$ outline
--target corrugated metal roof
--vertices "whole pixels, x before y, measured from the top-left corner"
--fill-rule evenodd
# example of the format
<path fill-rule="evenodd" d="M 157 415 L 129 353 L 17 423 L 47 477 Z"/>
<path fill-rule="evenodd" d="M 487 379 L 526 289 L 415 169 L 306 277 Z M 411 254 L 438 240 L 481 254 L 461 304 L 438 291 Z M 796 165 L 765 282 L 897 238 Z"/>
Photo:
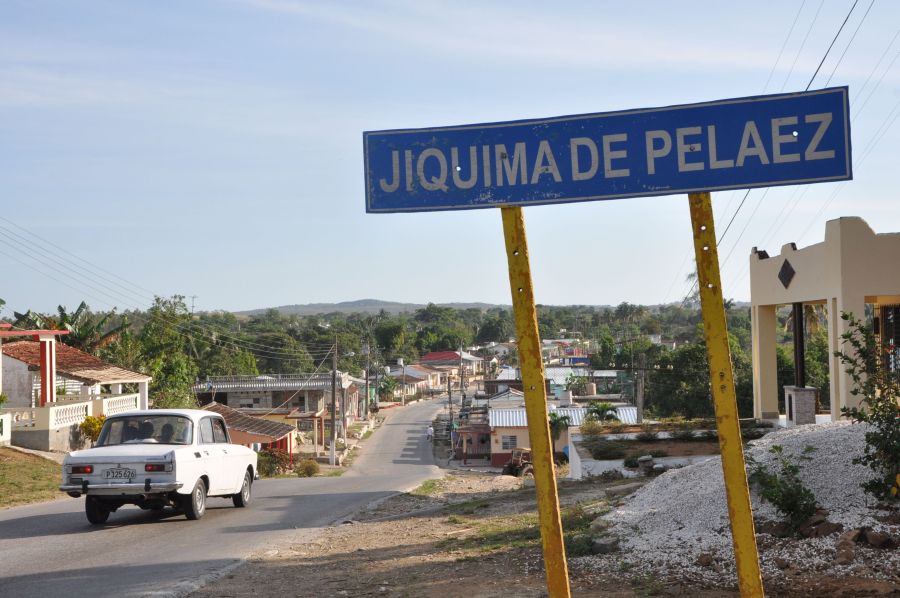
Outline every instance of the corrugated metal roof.
<path fill-rule="evenodd" d="M 228 428 L 252 434 L 267 436 L 275 441 L 291 434 L 296 429 L 292 425 L 269 420 L 259 417 L 254 417 L 243 414 L 237 410 L 218 403 L 213 402 L 203 407 L 204 410 L 213 411 L 223 416 Z"/>
<path fill-rule="evenodd" d="M 525 408 L 511 408 L 507 409 L 489 409 L 489 423 L 491 427 L 527 427 L 527 417 Z M 578 407 L 568 407 L 551 410 L 561 416 L 569 416 L 570 426 L 576 427 L 582 425 L 587 409 Z M 637 407 L 632 406 L 616 407 L 618 418 L 623 424 L 636 424 Z"/>
<path fill-rule="evenodd" d="M 559 366 L 548 366 L 544 368 L 545 372 L 545 378 L 550 380 L 551 384 L 561 386 L 565 385 L 568 377 L 572 374 L 583 377 L 602 378 L 616 378 L 616 370 L 592 370 L 588 368 L 581 367 Z M 519 368 L 502 368 L 494 379 L 499 380 L 519 380 L 521 376 Z"/>
<path fill-rule="evenodd" d="M 62 343 L 56 343 L 56 370 L 59 375 L 78 380 L 88 384 L 106 384 L 144 382 L 151 380 L 151 376 L 127 370 L 107 363 L 94 356 L 69 346 Z M 39 367 L 41 362 L 39 341 L 25 340 L 2 345 L 3 354 L 31 366 Z"/>

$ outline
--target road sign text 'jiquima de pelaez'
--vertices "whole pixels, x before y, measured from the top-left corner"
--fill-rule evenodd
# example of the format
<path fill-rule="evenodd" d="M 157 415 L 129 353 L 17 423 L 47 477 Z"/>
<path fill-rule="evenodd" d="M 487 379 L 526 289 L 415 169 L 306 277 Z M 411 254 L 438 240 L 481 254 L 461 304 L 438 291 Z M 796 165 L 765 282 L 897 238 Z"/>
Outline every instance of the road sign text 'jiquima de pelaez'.
<path fill-rule="evenodd" d="M 558 203 L 845 180 L 852 178 L 848 97 L 848 88 L 840 87 L 808 92 L 750 97 L 687 105 L 506 122 L 364 133 L 366 200 L 367 212 L 428 211 Z"/>

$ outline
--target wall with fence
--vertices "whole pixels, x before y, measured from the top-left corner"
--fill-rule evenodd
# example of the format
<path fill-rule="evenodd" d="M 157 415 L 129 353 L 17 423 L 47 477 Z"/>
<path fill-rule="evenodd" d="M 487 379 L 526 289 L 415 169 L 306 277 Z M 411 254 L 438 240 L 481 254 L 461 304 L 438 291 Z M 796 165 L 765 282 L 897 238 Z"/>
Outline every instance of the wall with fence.
<path fill-rule="evenodd" d="M 37 450 L 66 452 L 83 448 L 89 443 L 80 432 L 79 425 L 88 416 L 111 415 L 139 408 L 139 393 L 121 395 L 97 395 L 75 398 L 63 398 L 54 404 L 40 408 L 4 410 L 11 416 L 11 440 L 13 445 Z"/>

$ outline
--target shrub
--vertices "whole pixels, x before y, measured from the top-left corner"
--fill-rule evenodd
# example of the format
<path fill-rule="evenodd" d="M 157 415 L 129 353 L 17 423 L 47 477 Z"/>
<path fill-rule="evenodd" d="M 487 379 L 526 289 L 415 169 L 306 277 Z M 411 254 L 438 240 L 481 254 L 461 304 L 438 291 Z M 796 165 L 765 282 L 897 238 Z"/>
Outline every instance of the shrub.
<path fill-rule="evenodd" d="M 850 394 L 861 397 L 861 407 L 843 408 L 842 413 L 857 423 L 864 423 L 868 426 L 865 436 L 866 445 L 862 456 L 853 459 L 853 463 L 867 466 L 875 476 L 861 485 L 864 490 L 877 499 L 900 499 L 900 433 L 900 385 L 884 367 L 884 362 L 878 348 L 878 342 L 873 333 L 850 314 L 842 313 L 841 318 L 849 323 L 849 330 L 842 335 L 842 346 L 850 345 L 850 352 L 836 352 L 855 385 Z"/>
<path fill-rule="evenodd" d="M 8 396 L 4 393 L 0 393 L 0 408 L 3 408 L 3 406 L 8 400 Z"/>
<path fill-rule="evenodd" d="M 654 449 L 649 452 L 650 456 L 656 458 L 666 457 L 670 454 L 664 449 Z"/>
<path fill-rule="evenodd" d="M 603 428 L 606 433 L 614 434 L 619 433 L 626 427 L 625 424 L 619 421 L 608 421 L 603 424 Z"/>
<path fill-rule="evenodd" d="M 646 425 L 642 425 L 641 430 L 636 436 L 636 440 L 646 442 L 654 441 L 658 439 L 658 433 L 652 426 Z"/>
<path fill-rule="evenodd" d="M 691 429 L 688 428 L 684 429 L 678 429 L 672 432 L 672 436 L 673 440 L 684 441 L 690 441 L 695 439 L 695 432 Z"/>
<path fill-rule="evenodd" d="M 624 466 L 627 468 L 634 469 L 638 467 L 638 455 L 632 455 L 625 458 L 624 462 Z"/>
<path fill-rule="evenodd" d="M 618 469 L 610 469 L 604 471 L 600 473 L 597 477 L 601 482 L 610 482 L 619 480 L 624 479 L 624 474 Z"/>
<path fill-rule="evenodd" d="M 103 424 L 107 416 L 101 414 L 98 416 L 87 416 L 79 425 L 79 429 L 82 434 L 91 441 L 92 446 L 97 441 Z"/>
<path fill-rule="evenodd" d="M 288 469 L 290 462 L 290 457 L 286 451 L 280 449 L 270 448 L 258 452 L 258 470 L 261 476 L 268 477 L 284 473 Z"/>
<path fill-rule="evenodd" d="M 319 473 L 320 471 L 319 463 L 313 459 L 301 459 L 294 465 L 294 473 L 300 477 L 312 477 Z"/>
<path fill-rule="evenodd" d="M 590 418 L 586 418 L 583 422 L 580 427 L 581 434 L 586 437 L 597 437 L 603 434 L 603 425 L 594 419 Z"/>
<path fill-rule="evenodd" d="M 752 440 L 760 438 L 766 434 L 766 430 L 759 428 L 751 428 L 741 431 L 742 439 L 744 441 Z"/>
<path fill-rule="evenodd" d="M 705 430 L 700 433 L 700 437 L 705 440 L 715 440 L 718 438 L 718 434 L 716 430 Z"/>
<path fill-rule="evenodd" d="M 588 447 L 593 458 L 597 460 L 607 460 L 618 459 L 624 457 L 626 453 L 625 447 L 622 443 L 610 441 L 601 440 L 591 443 Z"/>
<path fill-rule="evenodd" d="M 755 461 L 751 456 L 747 455 L 747 463 L 751 469 L 748 479 L 759 488 L 761 497 L 774 505 L 779 512 L 785 516 L 792 528 L 796 530 L 816 512 L 816 501 L 813 492 L 805 487 L 799 477 L 801 466 L 784 453 L 782 446 L 774 445 L 768 451 L 776 456 L 776 461 L 779 471 L 771 472 L 766 466 Z M 810 460 L 809 454 L 816 449 L 808 445 L 796 460 L 801 461 Z"/>

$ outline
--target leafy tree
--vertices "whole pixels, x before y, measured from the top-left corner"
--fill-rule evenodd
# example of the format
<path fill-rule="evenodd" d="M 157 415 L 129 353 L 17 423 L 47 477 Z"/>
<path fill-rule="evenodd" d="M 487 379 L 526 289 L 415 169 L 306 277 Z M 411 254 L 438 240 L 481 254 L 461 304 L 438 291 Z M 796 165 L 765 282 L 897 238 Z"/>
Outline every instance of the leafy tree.
<path fill-rule="evenodd" d="M 713 405 L 709 385 L 709 375 L 705 343 L 695 343 L 683 346 L 665 355 L 660 362 L 661 368 L 650 372 L 646 395 L 646 405 L 658 416 L 682 415 L 687 418 L 708 417 L 713 414 Z"/>
<path fill-rule="evenodd" d="M 393 401 L 395 392 L 399 385 L 399 383 L 396 378 L 390 376 L 386 376 L 379 382 L 378 393 L 380 398 L 384 401 Z"/>
<path fill-rule="evenodd" d="M 190 331 L 191 319 L 183 296 L 176 295 L 169 299 L 156 297 L 153 305 L 148 311 L 148 320 L 141 331 L 140 337 L 148 367 L 149 373 L 153 378 L 150 388 L 150 395 L 154 405 L 161 408 L 188 407 L 196 406 L 196 400 L 191 391 L 191 385 L 196 381 L 199 371 L 197 365 L 186 350 L 189 339 L 185 331 Z"/>
<path fill-rule="evenodd" d="M 283 331 L 267 331 L 256 336 L 254 342 L 267 347 L 264 351 L 260 350 L 256 355 L 257 364 L 260 372 L 273 374 L 309 372 L 315 369 L 312 358 L 306 350 L 294 337 Z"/>
<path fill-rule="evenodd" d="M 589 379 L 585 376 L 579 376 L 573 371 L 567 376 L 565 386 L 566 390 L 570 390 L 574 395 L 578 396 L 586 394 L 586 390 Z"/>
<path fill-rule="evenodd" d="M 853 463 L 864 465 L 873 471 L 874 477 L 862 484 L 863 490 L 880 500 L 899 499 L 898 492 L 900 485 L 900 386 L 894 374 L 885 367 L 881 348 L 872 331 L 851 314 L 842 313 L 841 318 L 848 322 L 849 330 L 842 335 L 842 350 L 836 353 L 853 383 L 852 395 L 860 397 L 861 407 L 843 408 L 842 413 L 857 423 L 867 424 L 865 436 L 866 444 L 863 456 L 854 458 Z"/>

